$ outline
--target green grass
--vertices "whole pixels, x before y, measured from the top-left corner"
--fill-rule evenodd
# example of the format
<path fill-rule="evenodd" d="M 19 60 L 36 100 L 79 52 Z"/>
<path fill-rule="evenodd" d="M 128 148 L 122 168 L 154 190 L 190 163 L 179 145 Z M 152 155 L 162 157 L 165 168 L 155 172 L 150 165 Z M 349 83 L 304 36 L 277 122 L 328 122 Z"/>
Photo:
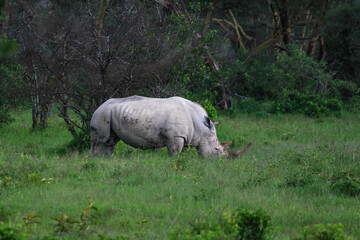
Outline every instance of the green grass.
<path fill-rule="evenodd" d="M 356 184 L 360 179 L 360 115 L 346 113 L 339 117 L 313 119 L 298 115 L 276 115 L 260 118 L 250 115 L 220 116 L 221 123 L 217 128 L 219 139 L 223 142 L 233 140 L 232 149 L 239 149 L 252 142 L 250 150 L 238 160 L 198 158 L 193 150 L 187 151 L 178 158 L 168 158 L 166 149 L 156 150 L 136 150 L 121 143 L 117 146 L 114 157 L 93 159 L 88 152 L 81 153 L 67 152 L 63 147 L 71 141 L 71 137 L 62 121 L 54 117 L 49 118 L 49 127 L 42 131 L 31 131 L 31 117 L 29 112 L 19 112 L 14 123 L 0 130 L 0 222 L 13 226 L 17 226 L 28 233 L 34 239 L 51 236 L 88 238 L 103 235 L 110 237 L 124 236 L 133 239 L 167 239 L 170 232 L 187 230 L 196 219 L 212 221 L 225 212 L 230 212 L 240 207 L 252 210 L 261 208 L 270 215 L 273 227 L 271 236 L 275 239 L 294 239 L 300 236 L 305 226 L 319 223 L 326 224 L 342 223 L 346 234 L 360 240 L 360 184 Z M 55 218 L 62 214 L 73 217 L 77 221 L 90 202 L 99 210 L 89 210 L 90 216 L 96 216 L 95 220 L 88 220 L 88 228 L 81 230 L 73 224 L 67 224 L 67 232 L 55 232 L 57 228 Z M 39 223 L 25 225 L 24 216 L 32 212 L 39 216 Z"/>

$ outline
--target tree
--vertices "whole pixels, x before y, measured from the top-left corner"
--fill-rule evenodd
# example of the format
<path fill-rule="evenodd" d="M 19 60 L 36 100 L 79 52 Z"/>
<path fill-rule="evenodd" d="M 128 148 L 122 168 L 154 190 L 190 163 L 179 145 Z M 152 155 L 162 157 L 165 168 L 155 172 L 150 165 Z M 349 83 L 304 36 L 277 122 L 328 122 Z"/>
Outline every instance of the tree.
<path fill-rule="evenodd" d="M 360 38 L 360 2 L 355 2 L 337 6 L 337 9 L 333 9 L 326 15 L 323 28 L 326 48 L 328 49 L 328 53 L 326 59 L 334 69 L 336 69 L 340 78 L 352 81 L 360 85 L 360 47 L 358 39 Z"/>

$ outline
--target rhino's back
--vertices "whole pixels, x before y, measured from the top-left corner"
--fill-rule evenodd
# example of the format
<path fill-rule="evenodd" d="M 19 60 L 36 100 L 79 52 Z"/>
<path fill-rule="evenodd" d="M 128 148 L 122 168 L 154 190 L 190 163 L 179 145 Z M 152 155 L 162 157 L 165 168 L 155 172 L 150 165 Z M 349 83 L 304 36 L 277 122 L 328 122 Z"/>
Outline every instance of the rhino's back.
<path fill-rule="evenodd" d="M 193 102 L 186 102 L 187 100 L 177 97 L 173 97 L 171 98 L 137 98 L 136 100 L 124 101 L 115 99 L 109 102 L 109 109 L 111 109 L 111 122 L 112 130 L 126 143 L 134 147 L 147 148 L 159 148 L 165 146 L 168 138 L 175 137 L 180 137 L 184 138 L 186 142 L 190 142 L 194 131 L 194 127 L 191 114 L 192 110 L 189 110 L 188 104 Z"/>

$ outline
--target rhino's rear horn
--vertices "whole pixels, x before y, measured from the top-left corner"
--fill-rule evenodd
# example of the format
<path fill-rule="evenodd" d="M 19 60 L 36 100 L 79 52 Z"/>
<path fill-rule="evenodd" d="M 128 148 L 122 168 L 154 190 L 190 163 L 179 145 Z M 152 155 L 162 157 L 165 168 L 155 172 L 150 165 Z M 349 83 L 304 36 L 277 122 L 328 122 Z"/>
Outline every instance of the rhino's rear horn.
<path fill-rule="evenodd" d="M 226 150 L 230 147 L 230 146 L 232 143 L 232 141 L 228 141 L 227 143 L 221 143 L 221 144 L 225 151 Z"/>
<path fill-rule="evenodd" d="M 220 125 L 220 121 L 215 121 L 217 122 L 213 122 L 214 126 L 218 125 L 219 123 Z"/>
<path fill-rule="evenodd" d="M 236 158 L 240 156 L 246 152 L 250 147 L 252 144 L 251 142 L 250 144 L 241 150 L 234 152 L 228 151 L 229 157 L 230 158 Z"/>

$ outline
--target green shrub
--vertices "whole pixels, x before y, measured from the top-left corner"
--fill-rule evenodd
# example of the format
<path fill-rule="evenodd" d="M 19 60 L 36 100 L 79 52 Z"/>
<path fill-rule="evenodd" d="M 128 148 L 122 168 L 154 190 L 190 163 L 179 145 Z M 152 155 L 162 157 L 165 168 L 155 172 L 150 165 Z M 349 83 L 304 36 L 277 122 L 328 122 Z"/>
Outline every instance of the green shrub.
<path fill-rule="evenodd" d="M 276 113 L 302 113 L 308 116 L 314 117 L 318 117 L 322 114 L 339 113 L 343 109 L 343 105 L 341 101 L 337 99 L 333 98 L 327 99 L 320 95 L 314 95 L 302 94 L 298 92 L 288 95 L 288 97 L 283 99 L 275 100 L 272 105 L 271 112 Z"/>
<path fill-rule="evenodd" d="M 303 187 L 307 185 L 310 185 L 314 183 L 314 174 L 307 169 L 306 169 L 303 167 L 295 167 L 290 171 L 287 172 L 289 173 L 285 176 L 286 186 L 289 187 Z"/>
<path fill-rule="evenodd" d="M 18 227 L 10 226 L 2 222 L 0 222 L 0 239 L 3 240 L 17 240 L 26 239 L 26 237 L 25 233 L 21 231 L 20 227 Z"/>
<path fill-rule="evenodd" d="M 23 75 L 24 69 L 19 65 L 14 63 L 13 55 L 17 52 L 18 45 L 15 39 L 9 39 L 5 34 L 0 37 L 0 80 L 0 126 L 5 125 L 10 123 L 14 120 L 11 116 L 9 110 L 15 107 L 20 95 L 24 96 L 24 88 L 28 83 L 23 79 Z"/>
<path fill-rule="evenodd" d="M 257 101 L 253 98 L 247 98 L 237 101 L 234 107 L 235 109 L 241 113 L 257 113 L 263 111 L 264 108 L 263 107 L 261 103 Z"/>
<path fill-rule="evenodd" d="M 85 131 L 81 129 L 82 130 L 78 131 L 77 136 L 73 138 L 73 140 L 66 146 L 71 150 L 76 150 L 80 152 L 82 152 L 85 150 L 89 150 L 91 145 L 90 137 L 89 132 L 91 131 Z"/>
<path fill-rule="evenodd" d="M 310 185 L 314 183 L 319 177 L 325 166 L 324 162 L 325 162 L 321 152 L 316 149 L 315 150 L 301 149 L 295 149 L 287 151 L 284 156 L 280 158 L 280 162 L 282 166 L 282 173 L 284 176 L 285 183 L 285 187 L 302 187 Z"/>
<path fill-rule="evenodd" d="M 345 235 L 343 229 L 343 225 L 341 224 L 326 224 L 328 225 L 320 224 L 316 224 L 309 226 L 305 227 L 305 229 L 302 237 L 300 238 L 295 239 L 298 240 L 351 240 L 352 238 Z"/>
<path fill-rule="evenodd" d="M 270 216 L 262 210 L 251 211 L 243 208 L 238 208 L 233 214 L 234 220 L 235 218 L 235 223 L 238 229 L 238 234 L 236 239 L 257 240 L 268 239 L 268 235 L 271 227 Z"/>
<path fill-rule="evenodd" d="M 12 213 L 7 207 L 3 205 L 4 206 L 0 206 L 0 222 L 5 221 L 7 221 L 12 214 Z"/>
<path fill-rule="evenodd" d="M 4 125 L 6 125 L 10 123 L 15 120 L 11 117 L 10 113 L 10 109 L 9 106 L 3 105 L 2 106 L 0 102 L 0 127 Z"/>
<path fill-rule="evenodd" d="M 356 196 L 360 196 L 360 179 L 356 175 L 347 171 L 345 172 L 341 172 L 337 174 L 331 178 L 330 187 L 331 192 L 345 196 L 355 197 Z"/>
<path fill-rule="evenodd" d="M 23 83 L 26 82 L 22 79 L 23 69 L 19 65 L 12 63 L 11 64 L 10 60 L 5 62 L 0 63 L 0 80 L 1 78 L 0 85 L 0 127 L 6 125 L 10 123 L 14 120 L 10 114 L 10 110 L 17 106 L 19 102 L 20 96 L 25 94 L 25 90 L 20 88 L 24 88 L 28 83 Z"/>
<path fill-rule="evenodd" d="M 280 54 L 277 61 L 269 63 L 269 60 L 264 60 L 259 56 L 254 57 L 240 51 L 237 60 L 226 64 L 220 72 L 221 78 L 231 87 L 231 91 L 241 96 L 245 96 L 245 99 L 240 101 L 238 105 L 240 111 L 248 113 L 251 112 L 260 112 L 259 116 L 266 116 L 266 113 L 256 101 L 270 100 L 273 101 L 271 112 L 280 113 L 292 113 L 299 112 L 313 117 L 317 117 L 322 114 L 333 114 L 338 115 L 343 108 L 343 103 L 359 106 L 360 91 L 357 85 L 348 81 L 344 81 L 334 78 L 334 73 L 329 70 L 325 61 L 319 62 L 307 56 L 305 52 L 300 50 L 294 45 L 289 45 L 289 54 Z"/>
<path fill-rule="evenodd" d="M 257 240 L 270 239 L 269 235 L 271 227 L 270 218 L 264 211 L 260 210 L 253 211 L 242 208 L 240 208 L 228 214 L 224 213 L 220 218 L 213 222 L 197 220 L 191 224 L 191 228 L 183 233 L 180 231 L 175 231 L 170 234 L 170 239 L 176 240 L 177 239 L 197 239 L 201 240 L 222 239 L 236 239 Z"/>
<path fill-rule="evenodd" d="M 359 88 L 355 83 L 348 81 L 341 80 L 337 80 L 333 82 L 333 90 L 332 90 L 336 96 L 340 99 L 345 102 L 347 102 L 351 101 L 354 97 L 359 96 L 360 96 Z"/>
<path fill-rule="evenodd" d="M 9 39 L 7 35 L 3 34 L 0 38 L 0 60 L 7 59 L 11 57 L 16 53 L 18 49 L 18 45 L 15 39 Z"/>
<path fill-rule="evenodd" d="M 229 82 L 229 85 L 233 87 L 233 91 L 240 95 L 254 98 L 258 100 L 274 100 L 285 99 L 290 95 L 295 92 L 302 94 L 313 95 L 320 94 L 326 97 L 330 92 L 330 86 L 333 80 L 332 73 L 328 71 L 326 62 L 318 62 L 312 58 L 306 56 L 305 52 L 300 50 L 294 45 L 289 45 L 289 55 L 284 54 L 280 54 L 277 61 L 271 63 L 267 60 L 263 64 L 260 57 L 249 57 L 248 54 L 240 52 L 237 60 L 226 65 L 223 74 Z"/>
<path fill-rule="evenodd" d="M 232 222 L 230 218 L 225 220 L 225 219 L 214 222 L 210 222 L 201 220 L 197 220 L 190 224 L 192 228 L 183 232 L 180 230 L 174 231 L 169 234 L 169 239 L 174 240 L 182 239 L 186 239 L 191 240 L 191 239 L 204 240 L 228 239 L 236 239 L 237 234 L 237 230 L 236 225 Z"/>
<path fill-rule="evenodd" d="M 215 108 L 212 104 L 210 100 L 208 99 L 206 99 L 200 102 L 200 103 L 204 108 L 207 111 L 208 115 L 212 121 L 217 121 L 219 119 L 217 110 Z"/>
<path fill-rule="evenodd" d="M 96 163 L 92 162 L 85 162 L 81 164 L 81 170 L 86 171 L 92 171 L 96 170 Z"/>

